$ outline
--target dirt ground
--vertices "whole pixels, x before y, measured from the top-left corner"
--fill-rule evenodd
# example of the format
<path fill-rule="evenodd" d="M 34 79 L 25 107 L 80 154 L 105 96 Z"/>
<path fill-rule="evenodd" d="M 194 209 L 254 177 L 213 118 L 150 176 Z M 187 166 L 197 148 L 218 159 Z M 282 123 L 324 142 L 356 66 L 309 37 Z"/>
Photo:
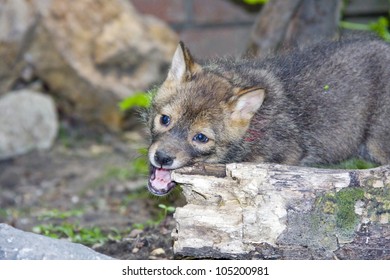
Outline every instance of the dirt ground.
<path fill-rule="evenodd" d="M 82 128 L 69 127 L 63 124 L 58 138 L 53 148 L 49 151 L 33 152 L 10 160 L 0 161 L 0 221 L 26 231 L 33 231 L 34 227 L 42 225 L 57 226 L 68 224 L 75 225 L 79 228 L 98 228 L 104 233 L 114 232 L 120 239 L 115 238 L 89 245 L 95 250 L 118 259 L 173 259 L 171 232 L 176 226 L 171 213 L 166 216 L 159 203 L 171 208 L 185 203 L 179 193 L 162 198 L 153 197 L 146 189 L 146 177 L 142 168 L 136 168 L 136 162 L 146 156 L 136 152 L 141 148 L 147 148 L 145 134 L 142 129 L 120 135 L 91 132 Z"/>

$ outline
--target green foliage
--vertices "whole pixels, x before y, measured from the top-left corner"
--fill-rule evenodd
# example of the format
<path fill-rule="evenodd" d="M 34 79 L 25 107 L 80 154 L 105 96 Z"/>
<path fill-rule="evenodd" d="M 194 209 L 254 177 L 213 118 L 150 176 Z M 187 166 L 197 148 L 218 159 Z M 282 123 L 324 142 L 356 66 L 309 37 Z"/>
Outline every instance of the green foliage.
<path fill-rule="evenodd" d="M 56 219 L 67 219 L 73 217 L 81 217 L 83 213 L 83 210 L 79 209 L 76 209 L 68 211 L 61 211 L 57 209 L 52 209 L 41 214 L 38 218 L 39 220 Z"/>
<path fill-rule="evenodd" d="M 384 17 L 380 17 L 377 21 L 369 24 L 369 28 L 373 31 L 383 39 L 386 41 L 390 42 L 389 22 L 389 20 L 388 19 Z"/>
<path fill-rule="evenodd" d="M 133 228 L 138 229 L 142 229 L 142 230 L 147 227 L 150 227 L 157 226 L 163 222 L 169 214 L 173 213 L 175 211 L 175 207 L 166 205 L 162 203 L 157 206 L 161 209 L 158 213 L 157 218 L 148 220 L 143 223 L 137 223 L 132 225 Z"/>
<path fill-rule="evenodd" d="M 112 229 L 105 231 L 98 227 L 81 227 L 78 222 L 74 223 L 67 221 L 69 218 L 80 217 L 83 215 L 83 210 L 78 209 L 66 211 L 61 211 L 57 209 L 52 209 L 41 214 L 38 218 L 38 220 L 45 221 L 45 223 L 32 227 L 33 232 L 53 238 L 66 238 L 73 242 L 80 243 L 89 246 L 96 244 L 102 244 L 109 240 L 117 240 L 121 238 L 121 234 L 117 229 Z"/>
<path fill-rule="evenodd" d="M 0 218 L 4 218 L 4 219 L 8 216 L 7 209 L 0 208 Z"/>
<path fill-rule="evenodd" d="M 98 227 L 91 227 L 83 228 L 76 224 L 64 222 L 59 225 L 47 224 L 43 224 L 33 227 L 33 231 L 36 233 L 51 237 L 52 238 L 66 238 L 73 242 L 79 243 L 90 246 L 96 244 L 102 244 L 110 240 L 116 240 L 120 239 L 121 235 L 117 230 L 113 229 L 109 232 L 104 232 Z"/>
<path fill-rule="evenodd" d="M 104 184 L 108 182 L 112 179 L 115 179 L 119 181 L 126 181 L 132 179 L 134 174 L 131 172 L 129 168 L 127 168 L 120 166 L 121 167 L 116 166 L 112 166 L 108 168 L 107 169 L 102 178 L 99 178 L 100 183 Z"/>
<path fill-rule="evenodd" d="M 151 94 L 150 94 L 143 92 L 139 92 L 135 93 L 131 96 L 124 99 L 118 104 L 121 111 L 126 111 L 135 107 L 146 108 L 150 107 L 151 99 Z"/>
<path fill-rule="evenodd" d="M 103 174 L 94 180 L 90 185 L 90 187 L 96 187 L 104 185 L 113 180 L 121 181 L 122 182 L 136 179 L 148 176 L 149 169 L 149 165 L 148 160 L 146 154 L 148 149 L 144 148 L 138 149 L 139 156 L 135 158 L 126 166 L 108 166 Z"/>
<path fill-rule="evenodd" d="M 137 190 L 133 191 L 125 196 L 122 201 L 122 205 L 126 206 L 127 205 L 133 201 L 136 200 L 147 199 L 151 198 L 151 194 L 146 187 L 145 188 L 141 188 Z"/>
<path fill-rule="evenodd" d="M 104 182 L 102 183 L 107 182 L 111 180 L 111 179 L 115 179 L 119 181 L 127 181 L 146 176 L 148 172 L 148 167 L 145 159 L 140 157 L 133 160 L 130 165 L 126 167 L 120 166 L 112 166 L 108 168 L 103 176 L 99 181 Z"/>
<path fill-rule="evenodd" d="M 354 158 L 342 162 L 336 165 L 327 166 L 329 167 L 327 168 L 336 169 L 368 169 L 373 168 L 378 166 L 377 164 L 358 158 Z"/>
<path fill-rule="evenodd" d="M 370 31 L 376 33 L 379 37 L 388 42 L 390 42 L 390 37 L 389 26 L 390 28 L 389 20 L 385 17 L 381 17 L 376 21 L 368 24 L 364 24 L 348 22 L 344 21 L 340 22 L 340 27 L 351 30 Z"/>
<path fill-rule="evenodd" d="M 64 147 L 68 148 L 72 147 L 72 140 L 67 131 L 61 123 L 59 128 L 58 135 L 58 140 Z"/>
<path fill-rule="evenodd" d="M 140 155 L 141 156 L 137 158 L 132 161 L 130 170 L 133 174 L 133 176 L 144 176 L 148 174 L 149 170 L 149 162 L 147 156 L 147 148 L 142 148 L 138 150 L 138 152 Z"/>
<path fill-rule="evenodd" d="M 373 168 L 378 166 L 377 164 L 358 158 L 351 158 L 353 159 L 346 160 L 341 162 L 337 164 L 331 165 L 317 165 L 313 167 L 315 167 L 333 169 L 368 169 Z"/>
<path fill-rule="evenodd" d="M 175 211 L 175 207 L 160 203 L 158 206 L 158 211 L 155 218 L 147 220 L 143 223 L 137 223 L 132 225 L 132 227 L 125 231 L 120 231 L 114 228 L 108 230 L 104 230 L 99 227 L 81 227 L 78 222 L 70 222 L 66 219 L 73 217 L 80 217 L 82 214 L 82 210 L 61 211 L 57 209 L 50 210 L 42 214 L 38 219 L 47 221 L 32 228 L 33 232 L 57 239 L 65 238 L 73 242 L 80 243 L 89 246 L 97 244 L 103 244 L 110 240 L 120 240 L 128 233 L 130 229 L 143 229 L 147 227 L 152 227 L 157 226 L 165 220 L 167 216 Z M 150 194 L 145 188 L 143 191 L 138 193 L 138 195 L 144 198 L 146 193 L 150 198 Z M 48 221 L 53 219 L 60 220 L 60 222 L 50 222 Z"/>
<path fill-rule="evenodd" d="M 270 0 L 243 0 L 243 2 L 247 4 L 252 5 L 264 4 L 268 2 Z"/>
<path fill-rule="evenodd" d="M 163 211 L 161 217 L 161 221 L 165 219 L 168 213 L 173 213 L 175 211 L 175 207 L 171 206 L 167 206 L 164 204 L 159 204 L 158 207 L 162 209 L 163 209 Z"/>

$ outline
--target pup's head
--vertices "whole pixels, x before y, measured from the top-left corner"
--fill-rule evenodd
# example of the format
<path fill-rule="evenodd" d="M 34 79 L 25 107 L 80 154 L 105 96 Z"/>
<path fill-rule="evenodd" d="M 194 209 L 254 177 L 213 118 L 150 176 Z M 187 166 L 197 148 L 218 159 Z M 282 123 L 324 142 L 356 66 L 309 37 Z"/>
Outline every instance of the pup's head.
<path fill-rule="evenodd" d="M 166 195 L 175 185 L 170 176 L 172 170 L 198 162 L 223 163 L 238 161 L 243 157 L 242 140 L 252 118 L 263 102 L 264 96 L 264 90 L 257 88 L 237 88 L 225 78 L 206 69 L 195 62 L 189 52 L 181 42 L 173 57 L 171 67 L 166 79 L 154 97 L 149 114 L 149 123 L 152 141 L 148 154 L 151 167 L 148 188 L 154 195 Z"/>

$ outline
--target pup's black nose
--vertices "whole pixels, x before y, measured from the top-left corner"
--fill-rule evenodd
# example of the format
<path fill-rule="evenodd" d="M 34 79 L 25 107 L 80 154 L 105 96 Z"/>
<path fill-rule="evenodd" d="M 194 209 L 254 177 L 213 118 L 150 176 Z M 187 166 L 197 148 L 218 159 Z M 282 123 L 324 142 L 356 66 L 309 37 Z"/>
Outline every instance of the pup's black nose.
<path fill-rule="evenodd" d="M 167 167 L 172 165 L 175 157 L 172 157 L 167 154 L 163 151 L 156 151 L 154 158 L 156 162 L 157 163 L 162 166 L 163 166 Z"/>

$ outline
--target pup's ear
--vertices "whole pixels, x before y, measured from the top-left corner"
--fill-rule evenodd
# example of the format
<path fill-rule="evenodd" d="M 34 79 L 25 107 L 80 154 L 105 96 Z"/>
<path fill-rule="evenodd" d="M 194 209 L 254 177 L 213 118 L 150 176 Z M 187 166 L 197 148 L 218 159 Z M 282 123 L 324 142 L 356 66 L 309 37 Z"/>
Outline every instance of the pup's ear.
<path fill-rule="evenodd" d="M 170 70 L 168 74 L 168 79 L 179 81 L 182 81 L 190 79 L 192 75 L 196 72 L 201 70 L 201 66 L 199 64 L 195 63 L 193 58 L 189 51 L 185 46 L 183 42 L 180 42 L 174 54 L 172 61 Z"/>
<path fill-rule="evenodd" d="M 249 89 L 242 89 L 238 91 L 233 107 L 232 118 L 234 121 L 245 122 L 245 123 L 250 121 L 257 111 L 261 106 L 264 100 L 265 94 L 264 89 L 258 88 L 251 88 Z"/>

